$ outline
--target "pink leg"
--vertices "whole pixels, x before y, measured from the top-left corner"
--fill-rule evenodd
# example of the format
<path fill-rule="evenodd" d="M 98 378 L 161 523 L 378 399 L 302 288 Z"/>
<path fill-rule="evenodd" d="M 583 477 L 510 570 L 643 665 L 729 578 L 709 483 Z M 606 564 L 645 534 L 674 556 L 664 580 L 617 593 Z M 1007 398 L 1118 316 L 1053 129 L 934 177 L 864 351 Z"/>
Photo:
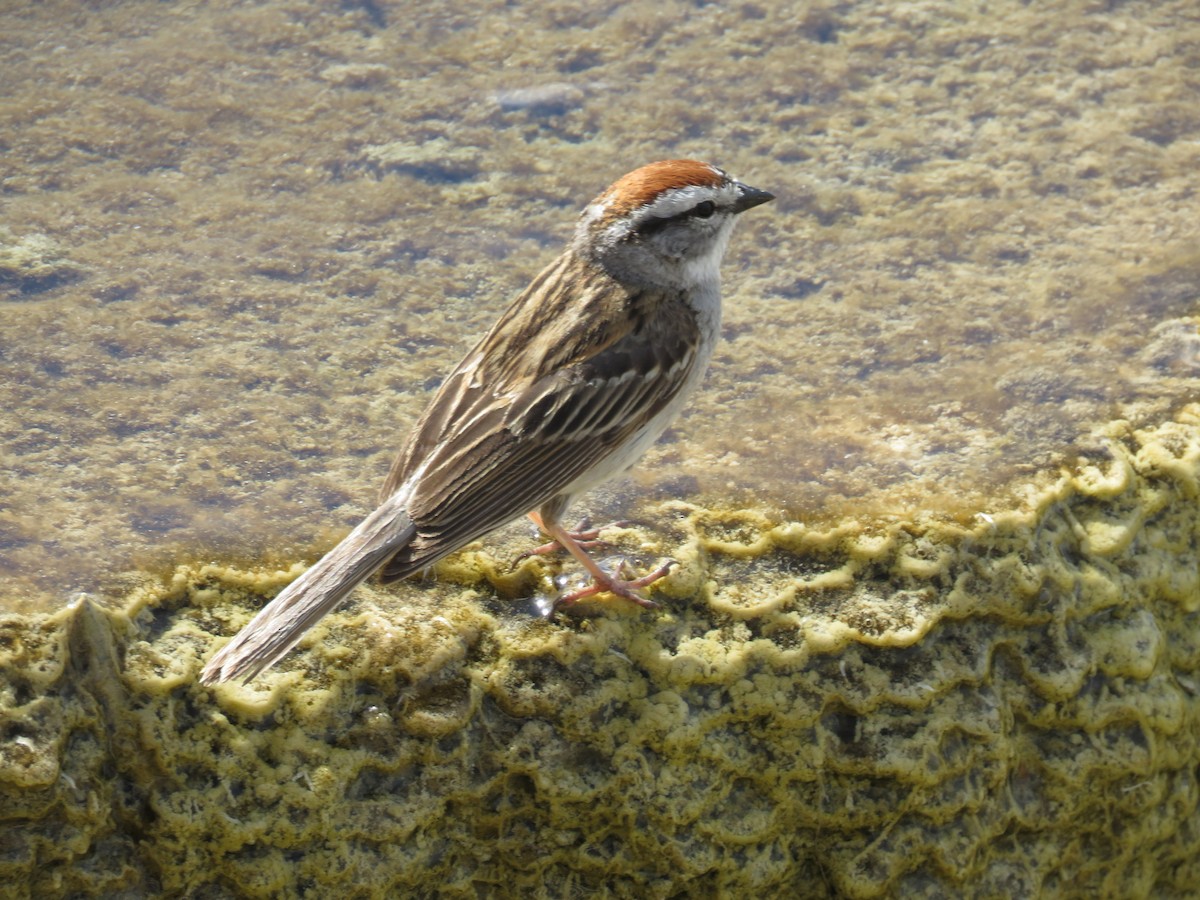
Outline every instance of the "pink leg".
<path fill-rule="evenodd" d="M 555 606 L 571 605 L 586 597 L 605 592 L 627 599 L 645 608 L 656 608 L 656 603 L 637 594 L 637 589 L 647 586 L 668 574 L 675 561 L 669 561 L 647 575 L 635 580 L 627 581 L 605 573 L 568 531 L 556 523 L 545 523 L 539 515 L 535 520 L 543 530 L 580 562 L 593 578 L 593 584 L 587 588 L 565 594 L 556 601 Z"/>
<path fill-rule="evenodd" d="M 582 549 L 591 550 L 606 546 L 606 542 L 598 538 L 603 527 L 611 527 L 622 526 L 629 523 L 622 521 L 612 523 L 608 526 L 589 528 L 589 520 L 585 517 L 575 528 L 565 531 Z M 520 561 L 531 556 L 548 554 L 565 548 L 563 544 L 556 539 L 523 552 L 516 560 Z M 531 512 L 527 515 L 542 532 L 549 534 L 538 512 Z"/>

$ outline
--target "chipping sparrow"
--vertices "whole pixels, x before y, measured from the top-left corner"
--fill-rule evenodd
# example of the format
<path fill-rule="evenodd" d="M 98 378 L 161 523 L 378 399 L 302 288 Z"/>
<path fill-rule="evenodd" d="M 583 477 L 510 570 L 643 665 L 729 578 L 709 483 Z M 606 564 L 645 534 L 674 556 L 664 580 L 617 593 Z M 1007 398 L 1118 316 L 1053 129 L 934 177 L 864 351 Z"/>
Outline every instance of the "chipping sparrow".
<path fill-rule="evenodd" d="M 738 213 L 773 199 L 770 193 L 743 185 L 713 166 L 689 159 L 651 163 L 620 178 L 585 209 L 565 251 L 541 272 L 446 379 L 418 421 L 384 484 L 380 505 L 338 545 L 276 597 L 206 665 L 200 677 L 205 684 L 241 677 L 248 680 L 283 657 L 309 628 L 379 568 L 384 582 L 413 574 L 526 512 L 547 534 L 573 554 L 594 578 L 594 586 L 559 599 L 568 603 L 592 593 L 609 592 L 652 607 L 635 591 L 666 573 L 667 566 L 632 582 L 605 573 L 559 520 L 574 497 L 630 467 L 674 419 L 703 376 L 718 336 L 721 315 L 718 268 Z"/>

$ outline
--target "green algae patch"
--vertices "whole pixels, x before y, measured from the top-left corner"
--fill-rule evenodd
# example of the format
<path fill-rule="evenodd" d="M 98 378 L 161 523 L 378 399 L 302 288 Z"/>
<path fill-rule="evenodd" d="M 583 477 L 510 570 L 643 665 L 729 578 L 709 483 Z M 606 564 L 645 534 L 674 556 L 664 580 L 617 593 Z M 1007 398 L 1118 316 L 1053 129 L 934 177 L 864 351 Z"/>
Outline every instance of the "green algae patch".
<path fill-rule="evenodd" d="M 662 529 L 620 528 L 618 541 L 680 558 L 653 614 L 594 604 L 582 615 L 546 621 L 514 598 L 551 578 L 556 562 L 526 559 L 514 568 L 476 545 L 444 564 L 433 581 L 359 590 L 352 605 L 326 619 L 279 668 L 250 683 L 203 688 L 195 680 L 202 662 L 300 569 L 252 571 L 214 565 L 182 567 L 167 579 L 132 586 L 121 609 L 85 597 L 55 614 L 0 619 L 0 878 L 27 896 L 86 894 L 434 896 L 1181 896 L 1200 887 L 1196 768 L 1200 763 L 1200 406 L 1152 429 L 1110 425 L 1073 467 L 1031 493 L 1027 509 L 981 515 L 973 525 L 901 522 L 874 531 L 851 521 L 820 531 L 751 510 L 723 512 L 671 502 L 660 507 Z"/>

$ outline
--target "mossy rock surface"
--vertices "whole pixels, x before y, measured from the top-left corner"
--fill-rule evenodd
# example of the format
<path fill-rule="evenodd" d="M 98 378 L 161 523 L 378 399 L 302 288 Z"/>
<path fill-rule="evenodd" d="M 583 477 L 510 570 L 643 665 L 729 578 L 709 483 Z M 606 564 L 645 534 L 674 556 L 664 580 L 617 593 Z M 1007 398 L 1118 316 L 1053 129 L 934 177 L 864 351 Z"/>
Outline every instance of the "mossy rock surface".
<path fill-rule="evenodd" d="M 251 684 L 201 688 L 195 678 L 203 660 L 294 572 L 257 573 L 212 566 L 181 569 L 166 583 L 135 588 L 120 611 L 83 600 L 56 615 L 3 620 L 2 879 L 39 897 L 62 895 L 564 897 L 1192 896 L 1198 884 L 1196 767 L 1200 764 L 1199 408 L 1153 430 L 1109 429 L 1105 452 L 1067 472 L 1025 512 L 989 517 L 972 530 L 909 526 L 873 536 L 851 525 L 819 533 L 759 516 L 673 506 L 682 569 L 665 583 L 661 611 L 641 615 L 613 606 L 590 618 L 546 622 L 504 596 L 545 575 L 540 559 L 512 569 L 477 549 L 450 560 L 431 583 L 362 590 L 350 608 L 329 618 L 282 667 Z M 792 574 L 784 592 L 772 598 L 735 577 L 752 557 Z"/>

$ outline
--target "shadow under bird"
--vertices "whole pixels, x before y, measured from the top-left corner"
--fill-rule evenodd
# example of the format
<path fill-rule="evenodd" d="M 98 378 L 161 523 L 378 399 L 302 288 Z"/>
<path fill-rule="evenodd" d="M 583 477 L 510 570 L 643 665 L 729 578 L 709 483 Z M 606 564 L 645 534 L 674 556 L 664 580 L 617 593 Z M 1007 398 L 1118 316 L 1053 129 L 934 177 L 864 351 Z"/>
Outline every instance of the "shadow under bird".
<path fill-rule="evenodd" d="M 773 199 L 772 193 L 744 185 L 715 166 L 691 159 L 654 162 L 623 176 L 586 207 L 564 252 L 541 272 L 445 380 L 417 422 L 385 481 L 380 504 L 339 544 L 280 593 L 210 660 L 199 677 L 206 684 L 255 676 L 281 659 L 307 630 L 378 569 L 384 583 L 416 573 L 524 513 L 587 569 L 594 583 L 557 599 L 561 606 L 604 591 L 652 607 L 637 591 L 666 574 L 670 564 L 630 582 L 604 572 L 560 521 L 574 497 L 631 467 L 674 419 L 702 379 L 719 334 L 721 314 L 719 266 L 738 214 Z"/>

